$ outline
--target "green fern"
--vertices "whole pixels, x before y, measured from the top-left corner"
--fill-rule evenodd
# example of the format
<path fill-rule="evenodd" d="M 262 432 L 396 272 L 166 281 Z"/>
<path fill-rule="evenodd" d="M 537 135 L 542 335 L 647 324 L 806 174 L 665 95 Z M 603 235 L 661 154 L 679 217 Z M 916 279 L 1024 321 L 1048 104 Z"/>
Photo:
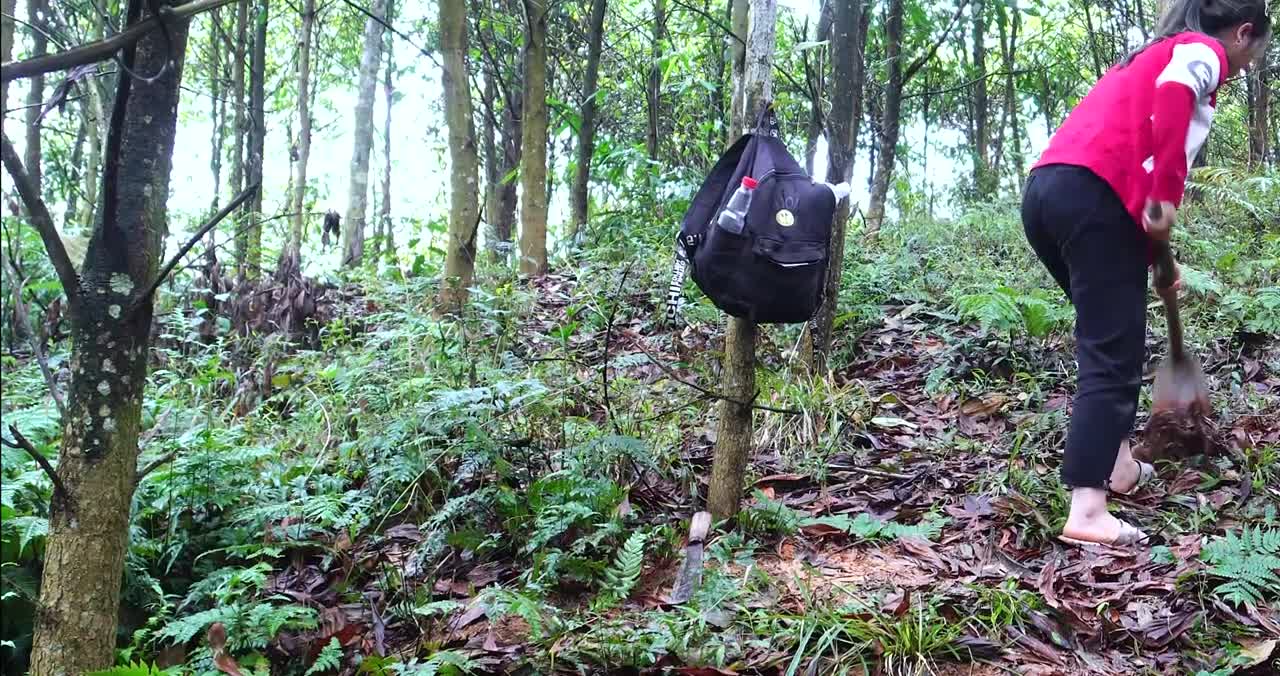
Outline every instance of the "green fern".
<path fill-rule="evenodd" d="M 1200 557 L 1210 565 L 1209 575 L 1227 580 L 1216 587 L 1215 594 L 1234 604 L 1247 606 L 1259 604 L 1269 596 L 1276 596 L 1275 590 L 1280 587 L 1280 530 L 1251 529 L 1246 527 L 1239 533 L 1229 532 L 1223 537 L 1214 539 L 1204 547 Z"/>
<path fill-rule="evenodd" d="M 957 309 L 962 317 L 978 321 L 986 331 L 1011 332 L 1024 324 L 1023 314 L 1017 303 L 1017 294 L 1008 288 L 1001 287 L 988 292 L 963 295 L 957 301 Z"/>
<path fill-rule="evenodd" d="M 305 676 L 310 676 L 313 674 L 319 674 L 338 669 L 341 663 L 342 653 L 342 647 L 336 636 L 332 637 L 327 645 L 322 649 L 313 665 L 305 672 Z"/>
<path fill-rule="evenodd" d="M 642 531 L 636 531 L 628 538 L 619 551 L 613 565 L 605 573 L 601 592 L 594 605 L 596 610 L 606 610 L 615 606 L 630 595 L 636 584 L 642 571 L 648 534 Z"/>
<path fill-rule="evenodd" d="M 116 666 L 110 669 L 97 671 L 87 672 L 87 676 L 159 676 L 168 673 L 167 670 L 163 670 L 153 665 L 137 662 L 126 665 Z"/>

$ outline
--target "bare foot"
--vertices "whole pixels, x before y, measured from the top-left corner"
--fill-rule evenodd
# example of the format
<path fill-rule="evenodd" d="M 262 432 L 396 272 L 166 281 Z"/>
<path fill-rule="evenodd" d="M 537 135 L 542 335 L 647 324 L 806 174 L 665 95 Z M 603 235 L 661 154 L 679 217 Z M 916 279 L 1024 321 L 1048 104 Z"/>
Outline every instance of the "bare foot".
<path fill-rule="evenodd" d="M 1067 537 L 1088 542 L 1108 544 L 1116 542 L 1124 532 L 1124 522 L 1107 512 L 1091 518 L 1069 518 L 1061 534 Z"/>

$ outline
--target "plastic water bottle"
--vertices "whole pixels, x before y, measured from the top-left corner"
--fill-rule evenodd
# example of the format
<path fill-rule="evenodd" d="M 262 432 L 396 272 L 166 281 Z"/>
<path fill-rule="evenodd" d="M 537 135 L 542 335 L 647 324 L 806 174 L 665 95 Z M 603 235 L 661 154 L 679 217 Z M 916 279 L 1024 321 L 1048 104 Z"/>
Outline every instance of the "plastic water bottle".
<path fill-rule="evenodd" d="M 756 180 L 748 176 L 744 176 L 740 185 L 731 197 L 728 203 L 718 216 L 717 223 L 722 229 L 735 234 L 741 234 L 745 226 L 745 220 L 753 193 L 758 184 Z"/>

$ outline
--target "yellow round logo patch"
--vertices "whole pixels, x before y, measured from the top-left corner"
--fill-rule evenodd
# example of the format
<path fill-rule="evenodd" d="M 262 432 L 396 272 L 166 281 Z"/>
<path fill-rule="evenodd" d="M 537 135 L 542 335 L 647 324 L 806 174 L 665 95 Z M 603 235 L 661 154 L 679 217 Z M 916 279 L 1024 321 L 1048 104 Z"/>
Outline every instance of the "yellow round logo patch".
<path fill-rule="evenodd" d="M 793 213 L 786 209 L 784 209 L 777 212 L 776 216 L 776 220 L 778 224 L 784 227 L 792 227 L 795 223 L 795 218 Z"/>

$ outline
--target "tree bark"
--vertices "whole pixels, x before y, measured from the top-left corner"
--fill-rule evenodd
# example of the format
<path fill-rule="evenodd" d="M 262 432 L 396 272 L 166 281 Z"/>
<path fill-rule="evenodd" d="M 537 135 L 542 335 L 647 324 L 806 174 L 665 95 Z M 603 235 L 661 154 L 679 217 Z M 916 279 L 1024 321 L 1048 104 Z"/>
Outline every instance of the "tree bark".
<path fill-rule="evenodd" d="M 1251 165 L 1258 167 L 1266 162 L 1268 155 L 1268 149 L 1270 110 L 1270 84 L 1265 63 L 1261 63 L 1249 71 L 1247 78 L 1247 89 L 1249 108 L 1249 156 Z"/>
<path fill-rule="evenodd" d="M 40 137 L 42 105 L 45 97 L 43 76 L 36 76 L 29 79 L 29 87 L 25 115 L 26 131 L 24 153 L 24 163 L 37 191 L 43 192 L 42 154 L 41 137 Z M 43 17 L 48 13 L 47 0 L 27 0 L 28 22 L 35 28 L 31 30 L 32 38 L 32 58 L 47 54 L 46 22 Z"/>
<path fill-rule="evenodd" d="M 654 0 L 654 14 L 652 28 L 651 53 L 646 93 L 647 124 L 646 147 L 647 154 L 651 163 L 656 163 L 659 155 L 660 125 L 662 117 L 662 98 L 661 94 L 662 74 L 660 63 L 662 56 L 662 42 L 665 38 L 666 10 L 666 0 Z"/>
<path fill-rule="evenodd" d="M 210 16 L 213 27 L 209 32 L 208 57 L 208 84 L 210 96 L 211 134 L 210 141 L 211 145 L 210 168 L 213 179 L 212 193 L 209 214 L 217 212 L 220 197 L 224 141 L 225 135 L 225 113 L 226 107 L 222 89 L 223 78 L 222 47 L 220 38 L 221 26 L 221 9 L 215 7 Z"/>
<path fill-rule="evenodd" d="M 246 155 L 246 178 L 248 183 L 261 186 L 251 199 L 248 208 L 249 225 L 243 243 L 243 250 L 236 252 L 240 277 L 248 279 L 257 279 L 261 269 L 261 251 L 263 188 L 263 162 L 266 135 L 265 118 L 265 87 L 267 30 L 269 10 L 269 0 L 260 0 L 254 19 L 254 36 L 252 46 L 252 58 L 249 76 L 249 114 L 248 147 Z"/>
<path fill-rule="evenodd" d="M 151 297 L 142 295 L 156 277 L 167 228 L 166 208 L 187 21 L 171 20 L 168 25 L 173 48 L 159 32 L 149 33 L 122 57 L 136 72 L 155 73 L 172 57 L 176 66 L 152 83 L 119 77 L 105 154 L 113 160 L 104 167 L 101 209 L 77 289 L 68 289 L 73 336 L 72 379 L 57 473 L 70 494 L 67 503 L 57 499 L 52 505 L 30 671 L 38 676 L 83 673 L 113 664 L 120 595 L 127 546 L 130 509 L 135 481 L 142 399 L 145 385 L 152 310 Z M 128 13 L 131 21 L 141 16 L 144 0 L 131 0 Z"/>
<path fill-rule="evenodd" d="M 390 254 L 394 259 L 395 253 L 394 234 L 392 229 L 391 214 L 392 143 L 392 109 L 394 102 L 394 91 L 393 76 L 395 67 L 394 54 L 394 39 L 388 31 L 386 35 L 387 43 L 385 50 L 387 55 L 384 76 L 385 111 L 384 130 L 384 168 L 382 180 L 382 191 L 383 197 L 380 216 L 380 230 L 381 236 L 377 244 L 380 250 L 379 255 L 384 251 Z M 388 0 L 387 15 L 389 19 L 394 16 L 394 0 Z"/>
<path fill-rule="evenodd" d="M 744 105 L 743 100 L 743 90 L 750 11 L 749 0 L 729 0 L 731 21 L 730 26 L 734 37 L 730 38 L 732 58 L 732 69 L 731 78 L 733 90 L 731 104 L 730 125 L 726 142 L 730 143 L 744 132 L 747 122 L 743 118 Z"/>
<path fill-rule="evenodd" d="M 474 270 L 479 212 L 478 160 L 470 91 L 466 10 L 465 0 L 440 0 L 440 37 L 443 71 L 443 82 L 451 164 L 449 236 L 444 275 L 440 289 L 438 311 L 453 314 L 461 310 L 466 301 Z M 546 182 L 538 182 L 544 189 Z M 545 210 L 543 231 L 545 238 Z"/>
<path fill-rule="evenodd" d="M 813 175 L 819 137 L 823 134 L 823 104 L 827 87 L 827 68 L 822 55 L 824 50 L 814 50 L 809 53 L 817 53 L 816 64 L 810 64 L 806 55 L 806 80 L 809 86 L 810 110 L 806 141 L 805 166 L 807 174 Z M 816 43 L 828 39 L 832 30 L 834 11 L 831 0 L 822 0 L 818 21 L 811 39 Z M 825 52 L 830 52 L 835 46 L 830 44 Z M 833 107 L 839 103 L 833 99 Z"/>
<path fill-rule="evenodd" d="M 524 91 L 521 177 L 521 218 L 519 271 L 524 275 L 539 276 L 546 272 L 548 266 L 546 242 L 548 207 L 547 172 L 548 114 L 546 105 L 547 35 L 548 0 L 522 0 L 527 21 L 524 52 Z"/>
<path fill-rule="evenodd" d="M 1020 119 L 1021 101 L 1016 89 L 1017 54 L 1018 40 L 1021 27 L 1021 15 L 1017 0 L 1011 0 L 1008 11 L 1011 15 L 1011 26 L 1004 58 L 1004 66 L 1006 70 L 1005 85 L 1005 102 L 1009 119 L 1009 131 L 1013 145 L 1012 149 L 1015 173 L 1014 179 L 1015 187 L 1021 186 L 1026 173 L 1025 160 L 1023 153 L 1022 139 L 1023 131 Z M 1141 0 L 1137 4 L 1141 6 Z"/>
<path fill-rule="evenodd" d="M 750 320 L 732 317 L 728 321 L 725 343 L 723 394 L 732 399 L 720 401 L 717 435 L 708 499 L 708 509 L 717 520 L 729 519 L 738 513 L 744 488 L 744 477 L 752 446 L 753 431 L 752 404 L 755 394 L 755 343 L 756 327 Z M 751 118 L 772 98 L 771 74 L 778 0 L 750 0 L 750 26 L 742 81 L 739 87 L 745 109 L 734 113 L 739 120 Z"/>
<path fill-rule="evenodd" d="M 353 151 L 350 169 L 349 198 L 343 233 L 343 266 L 353 268 L 362 264 L 367 212 L 369 165 L 373 139 L 373 109 L 381 57 L 383 24 L 374 18 L 367 18 L 365 23 L 363 49 L 359 74 L 358 96 L 355 114 Z M 368 11 L 376 17 L 382 18 L 386 13 L 386 0 L 374 0 Z M 464 70 L 463 77 L 465 83 L 466 75 Z"/>
<path fill-rule="evenodd" d="M 0 63 L 7 63 L 12 60 L 16 23 L 13 18 L 16 14 L 16 0 L 1 0 L 0 5 Z M 7 93 L 9 84 L 7 80 L 0 83 L 0 111 L 8 109 Z M 0 132 L 3 132 L 3 122 L 4 116 L 0 115 Z"/>
<path fill-rule="evenodd" d="M 866 229 L 868 236 L 875 236 L 883 223 L 888 190 L 896 159 L 896 149 L 899 134 L 903 81 L 901 61 L 901 48 L 903 17 L 903 0 L 889 0 L 885 25 L 885 56 L 888 72 L 884 88 L 884 98 L 878 140 L 879 151 L 873 175 L 872 187 L 866 219 Z"/>
<path fill-rule="evenodd" d="M 588 221 L 590 169 L 594 151 L 594 139 L 596 122 L 598 74 L 601 59 L 606 9 L 606 0 L 592 0 L 588 39 L 588 55 L 584 80 L 581 122 L 574 179 L 571 195 L 571 239 L 575 243 L 579 240 Z"/>
<path fill-rule="evenodd" d="M 311 140 L 310 89 L 312 33 L 316 10 L 315 0 L 303 0 L 301 28 L 298 41 L 299 56 L 298 79 L 298 100 L 299 134 L 297 140 L 297 157 L 295 162 L 290 235 L 282 258 L 297 263 L 300 257 L 305 221 L 307 174 Z"/>
<path fill-rule="evenodd" d="M 828 182 L 851 181 L 862 114 L 861 92 L 865 81 L 865 47 L 870 15 L 869 0 L 830 0 L 833 16 L 831 39 L 831 62 L 832 108 L 828 122 Z M 814 354 L 813 370 L 816 374 L 824 371 L 829 358 L 843 266 L 845 240 L 850 214 L 850 199 L 845 199 L 838 206 L 833 220 L 824 301 L 811 328 Z"/>
<path fill-rule="evenodd" d="M 993 192 L 991 164 L 990 97 L 988 91 L 986 60 L 986 0 L 973 0 L 971 6 L 974 76 L 975 80 L 972 110 L 975 134 L 972 145 L 973 159 L 973 177 L 976 194 L 980 199 L 990 196 Z"/>
<path fill-rule="evenodd" d="M 249 0 L 238 0 L 236 4 L 235 27 L 235 42 L 232 52 L 232 73 L 231 84 L 232 88 L 233 118 L 230 184 L 232 195 L 237 194 L 245 188 L 246 123 L 246 52 L 248 48 L 248 10 Z M 243 230 L 244 215 L 248 213 L 247 207 L 232 218 L 233 235 L 237 254 L 245 250 L 244 239 L 247 235 Z"/>

